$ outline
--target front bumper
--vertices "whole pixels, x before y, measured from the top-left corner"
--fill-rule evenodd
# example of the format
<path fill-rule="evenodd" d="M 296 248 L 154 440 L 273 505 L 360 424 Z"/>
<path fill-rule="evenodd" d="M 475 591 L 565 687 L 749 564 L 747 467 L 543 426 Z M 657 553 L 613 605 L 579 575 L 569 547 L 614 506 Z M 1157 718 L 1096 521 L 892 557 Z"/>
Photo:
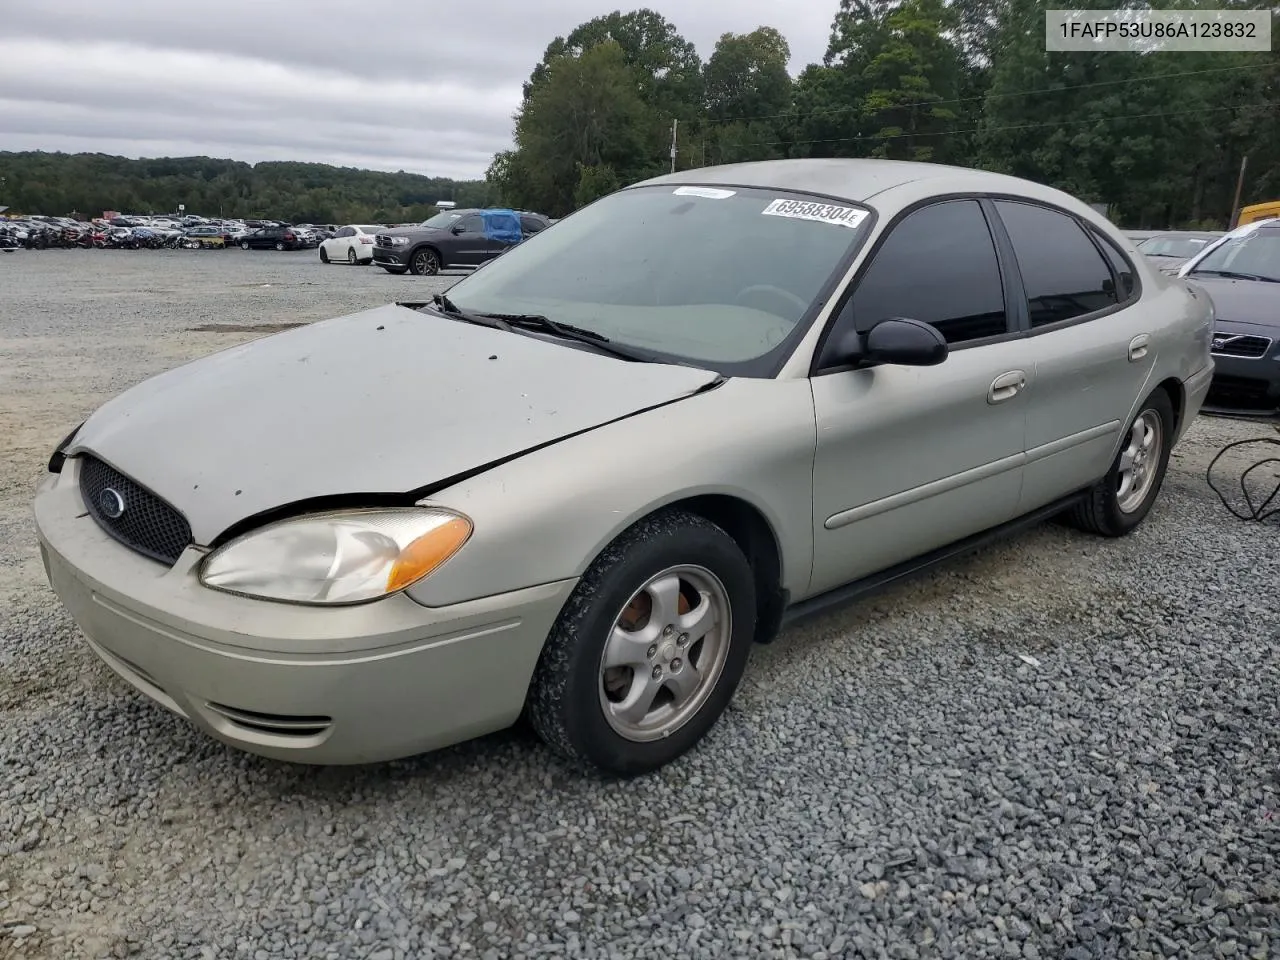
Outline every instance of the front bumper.
<path fill-rule="evenodd" d="M 407 268 L 409 247 L 392 248 L 374 245 L 372 254 L 373 262 L 378 265 Z"/>
<path fill-rule="evenodd" d="M 171 569 L 132 552 L 105 534 L 86 512 L 78 487 L 78 460 L 71 458 L 61 474 L 45 479 L 35 501 L 36 526 L 49 582 L 83 632 L 95 654 L 136 689 L 214 737 L 246 751 L 277 759 L 319 764 L 368 763 L 419 754 L 510 726 L 518 718 L 542 644 L 575 582 L 567 580 L 441 608 L 427 608 L 403 594 L 355 607 L 319 608 L 252 600 L 202 588 L 194 571 L 204 552 L 190 547 Z"/>

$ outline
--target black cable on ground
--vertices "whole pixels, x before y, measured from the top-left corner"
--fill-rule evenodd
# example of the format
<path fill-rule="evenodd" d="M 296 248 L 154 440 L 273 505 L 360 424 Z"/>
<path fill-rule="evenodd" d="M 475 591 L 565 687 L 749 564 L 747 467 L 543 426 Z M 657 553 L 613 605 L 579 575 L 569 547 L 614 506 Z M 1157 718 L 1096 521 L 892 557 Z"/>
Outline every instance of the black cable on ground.
<path fill-rule="evenodd" d="M 1247 486 L 1248 478 L 1256 469 L 1273 464 L 1280 466 L 1280 456 L 1266 457 L 1257 461 L 1245 469 L 1238 478 L 1247 512 L 1242 511 L 1228 500 L 1223 490 L 1216 485 L 1213 478 L 1213 468 L 1223 456 L 1232 449 L 1253 444 L 1267 444 L 1280 447 L 1280 437 L 1263 437 L 1229 443 L 1222 447 L 1210 463 L 1206 471 L 1206 483 L 1217 495 L 1225 507 L 1237 518 L 1245 521 L 1260 522 L 1280 513 L 1280 504 L 1271 506 L 1280 496 L 1280 479 L 1266 497 L 1256 504 Z"/>

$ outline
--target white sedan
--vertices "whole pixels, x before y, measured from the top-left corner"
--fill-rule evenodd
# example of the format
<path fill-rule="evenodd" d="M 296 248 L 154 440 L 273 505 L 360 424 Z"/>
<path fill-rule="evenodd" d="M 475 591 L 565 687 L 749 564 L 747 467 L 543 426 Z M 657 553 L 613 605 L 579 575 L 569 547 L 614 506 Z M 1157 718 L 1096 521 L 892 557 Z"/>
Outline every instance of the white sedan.
<path fill-rule="evenodd" d="M 319 254 L 322 263 L 345 261 L 353 265 L 360 263 L 365 264 L 372 262 L 375 236 L 380 227 L 367 225 L 347 225 L 338 230 L 333 237 L 320 243 Z"/>

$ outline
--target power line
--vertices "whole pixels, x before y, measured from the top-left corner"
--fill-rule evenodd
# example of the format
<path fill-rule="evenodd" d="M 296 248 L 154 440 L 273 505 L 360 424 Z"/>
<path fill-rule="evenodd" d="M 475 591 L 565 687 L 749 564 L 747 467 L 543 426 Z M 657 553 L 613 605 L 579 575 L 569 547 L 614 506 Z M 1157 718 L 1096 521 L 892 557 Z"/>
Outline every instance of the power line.
<path fill-rule="evenodd" d="M 1070 91 L 1100 87 L 1222 73 L 1245 70 L 1258 70 L 1258 63 L 1150 76 L 1101 81 L 1060 87 L 986 94 L 968 97 L 894 104 L 893 109 L 963 103 Z M 733 122 L 745 122 L 776 119 L 804 119 L 838 114 L 862 108 L 857 104 L 847 104 L 800 115 L 790 113 L 703 119 L 694 122 L 704 125 Z"/>
<path fill-rule="evenodd" d="M 1261 103 L 1167 112 L 1091 118 L 989 127 L 977 126 L 966 128 L 932 132 L 875 135 L 805 140 L 787 140 L 761 141 L 728 145 L 733 150 L 754 146 L 802 145 L 864 141 L 881 141 L 911 138 L 930 138 L 981 132 L 988 133 L 1062 126 L 1081 124 L 1183 116 L 1187 115 L 1280 106 L 1280 100 Z"/>

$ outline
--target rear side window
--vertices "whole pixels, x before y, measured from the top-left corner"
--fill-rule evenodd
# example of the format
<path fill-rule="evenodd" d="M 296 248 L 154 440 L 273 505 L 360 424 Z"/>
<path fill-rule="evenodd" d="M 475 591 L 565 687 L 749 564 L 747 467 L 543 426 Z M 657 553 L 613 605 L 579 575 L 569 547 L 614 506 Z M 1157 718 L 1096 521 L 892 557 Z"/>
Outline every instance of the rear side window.
<path fill-rule="evenodd" d="M 1033 328 L 1066 321 L 1114 306 L 1117 302 L 1110 267 L 1078 222 L 1067 214 L 1025 203 L 1001 200 L 994 203 L 1013 245 L 1028 304 L 1030 323 Z"/>
<path fill-rule="evenodd" d="M 533 234 L 538 232 L 543 229 L 543 223 L 535 218 L 525 217 L 521 217 L 520 220 L 522 232 L 526 234 Z"/>
<path fill-rule="evenodd" d="M 1004 334 L 1007 330 L 1004 296 L 994 243 L 984 214 L 977 200 L 944 201 L 915 211 L 894 226 L 860 281 L 840 320 L 851 317 L 857 331 L 865 332 L 886 318 L 909 318 L 930 323 L 952 344 Z"/>

